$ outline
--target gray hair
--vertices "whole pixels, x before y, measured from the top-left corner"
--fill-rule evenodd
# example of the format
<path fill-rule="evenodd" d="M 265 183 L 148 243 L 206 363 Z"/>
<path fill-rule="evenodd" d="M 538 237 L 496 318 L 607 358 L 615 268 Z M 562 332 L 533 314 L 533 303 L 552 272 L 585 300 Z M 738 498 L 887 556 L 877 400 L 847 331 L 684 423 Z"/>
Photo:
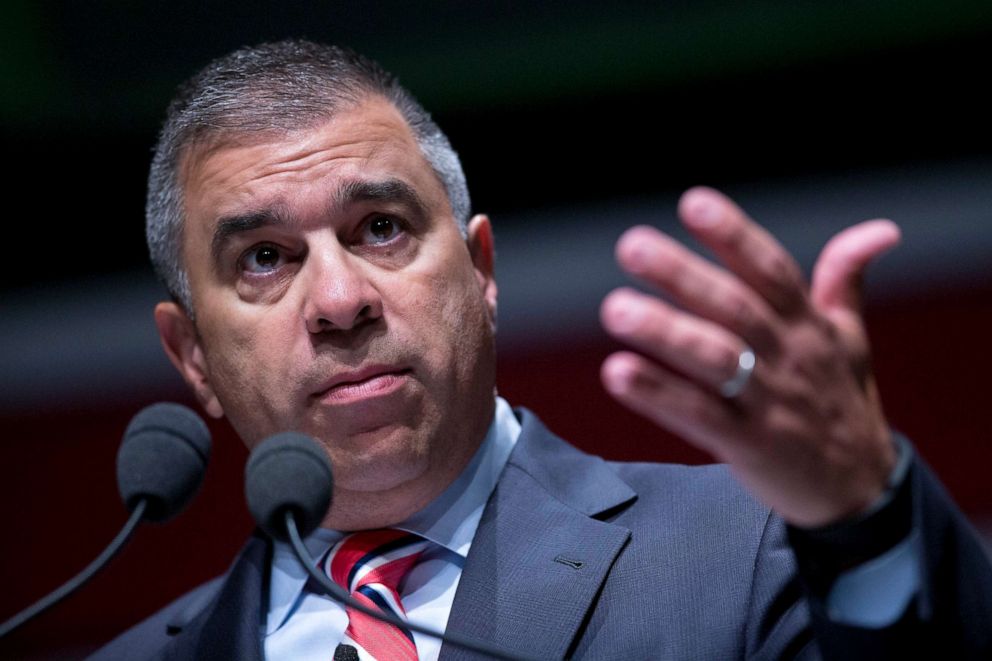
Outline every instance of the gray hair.
<path fill-rule="evenodd" d="M 180 86 L 169 106 L 151 164 L 146 205 L 146 236 L 153 267 L 174 300 L 193 316 L 192 298 L 182 253 L 184 200 L 179 178 L 182 158 L 194 148 L 262 138 L 316 125 L 330 118 L 340 107 L 355 104 L 373 95 L 382 96 L 394 105 L 406 121 L 423 154 L 444 187 L 454 216 L 464 237 L 470 212 L 470 200 L 466 180 L 458 157 L 444 133 L 409 92 L 376 62 L 346 48 L 319 44 L 302 40 L 288 40 L 239 49 L 214 61 Z"/>

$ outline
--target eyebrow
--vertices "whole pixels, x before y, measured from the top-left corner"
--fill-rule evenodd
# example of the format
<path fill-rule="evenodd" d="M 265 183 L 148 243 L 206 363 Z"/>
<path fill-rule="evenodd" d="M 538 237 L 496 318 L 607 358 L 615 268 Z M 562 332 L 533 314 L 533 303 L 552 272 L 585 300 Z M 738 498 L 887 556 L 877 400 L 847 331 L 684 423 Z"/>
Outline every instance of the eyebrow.
<path fill-rule="evenodd" d="M 342 184 L 333 196 L 332 204 L 335 210 L 340 210 L 354 203 L 371 201 L 400 203 L 409 207 L 420 216 L 427 216 L 427 206 L 415 189 L 409 184 L 397 178 L 388 178 L 380 180 L 357 179 L 348 181 Z"/>
<path fill-rule="evenodd" d="M 280 213 L 273 209 L 248 211 L 247 213 L 221 217 L 217 222 L 211 241 L 211 253 L 214 261 L 219 261 L 225 245 L 231 237 L 240 233 L 251 231 L 265 226 L 285 224 L 285 220 Z"/>
<path fill-rule="evenodd" d="M 389 178 L 380 180 L 357 179 L 344 182 L 332 195 L 331 204 L 332 212 L 340 212 L 352 204 L 369 201 L 398 203 L 409 207 L 418 217 L 423 218 L 428 215 L 428 207 L 420 196 L 411 185 L 397 178 Z M 215 262 L 219 260 L 226 244 L 235 235 L 268 226 L 289 224 L 289 219 L 279 209 L 257 209 L 240 214 L 235 214 L 218 218 L 211 241 L 211 254 Z"/>

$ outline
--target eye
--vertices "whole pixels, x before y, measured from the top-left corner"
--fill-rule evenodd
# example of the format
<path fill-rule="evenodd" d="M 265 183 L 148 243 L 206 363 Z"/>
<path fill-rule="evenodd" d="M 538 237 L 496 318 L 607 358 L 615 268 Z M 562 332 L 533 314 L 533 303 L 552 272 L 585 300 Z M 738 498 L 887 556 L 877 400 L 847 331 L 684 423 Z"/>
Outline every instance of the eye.
<path fill-rule="evenodd" d="M 373 217 L 368 221 L 366 232 L 368 241 L 373 244 L 380 243 L 387 243 L 400 233 L 401 229 L 399 222 L 388 216 L 378 215 Z"/>
<path fill-rule="evenodd" d="M 242 269 L 251 273 L 262 274 L 273 271 L 283 264 L 284 258 L 279 249 L 271 245 L 262 245 L 253 248 L 246 252 L 242 257 L 240 261 L 240 265 Z"/>

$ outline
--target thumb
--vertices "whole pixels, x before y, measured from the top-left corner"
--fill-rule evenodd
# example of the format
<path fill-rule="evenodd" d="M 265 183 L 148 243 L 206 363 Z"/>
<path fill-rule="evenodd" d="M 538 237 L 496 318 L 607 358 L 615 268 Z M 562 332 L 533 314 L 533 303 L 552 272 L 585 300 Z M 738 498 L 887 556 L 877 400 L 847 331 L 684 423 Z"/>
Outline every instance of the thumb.
<path fill-rule="evenodd" d="M 814 267 L 811 291 L 813 305 L 824 314 L 850 312 L 859 313 L 862 302 L 862 277 L 867 266 L 876 258 L 899 243 L 901 239 L 901 233 L 897 225 L 889 220 L 880 219 L 866 221 L 846 229 L 831 238 L 821 253 Z"/>

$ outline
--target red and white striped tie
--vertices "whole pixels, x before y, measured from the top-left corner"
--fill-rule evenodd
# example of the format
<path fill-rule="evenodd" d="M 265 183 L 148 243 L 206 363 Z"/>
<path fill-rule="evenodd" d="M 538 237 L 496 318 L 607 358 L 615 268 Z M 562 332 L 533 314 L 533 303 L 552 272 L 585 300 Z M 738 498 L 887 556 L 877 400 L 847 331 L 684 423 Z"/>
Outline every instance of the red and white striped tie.
<path fill-rule="evenodd" d="M 398 586 L 430 542 L 414 534 L 394 529 L 381 529 L 354 533 L 345 537 L 332 547 L 321 562 L 323 570 L 332 580 L 350 593 L 352 597 L 369 607 L 406 620 L 406 614 L 398 592 Z M 342 646 L 353 645 L 362 661 L 373 659 L 377 661 L 416 661 L 418 657 L 412 633 L 405 627 L 394 626 L 349 608 L 346 608 L 349 622 L 344 639 L 335 656 L 343 651 Z"/>

